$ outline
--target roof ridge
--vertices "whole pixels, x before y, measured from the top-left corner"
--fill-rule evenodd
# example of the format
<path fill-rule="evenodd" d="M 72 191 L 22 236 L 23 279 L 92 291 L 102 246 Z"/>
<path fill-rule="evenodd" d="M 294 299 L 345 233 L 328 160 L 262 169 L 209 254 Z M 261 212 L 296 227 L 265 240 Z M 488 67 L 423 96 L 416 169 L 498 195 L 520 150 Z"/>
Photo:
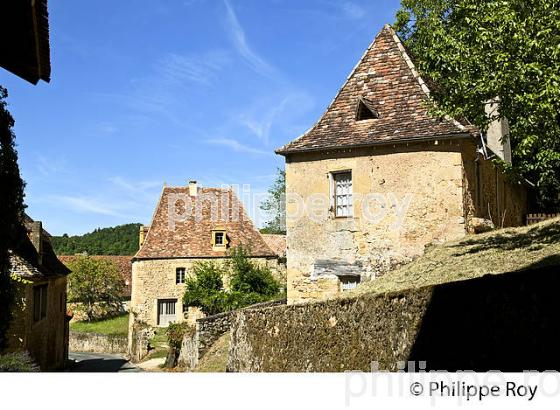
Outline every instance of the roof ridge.
<path fill-rule="evenodd" d="M 389 24 L 385 24 L 376 35 L 320 117 L 306 132 L 276 150 L 277 154 L 285 155 L 290 153 L 365 146 L 455 137 L 466 138 L 470 133 L 467 127 L 447 114 L 437 118 L 427 107 L 431 100 L 431 92 L 395 31 Z M 362 97 L 371 101 L 379 102 L 379 118 L 361 122 L 351 121 L 349 115 L 355 111 L 356 98 Z"/>
<path fill-rule="evenodd" d="M 332 106 L 355 73 L 358 68 L 361 64 L 375 43 L 378 38 L 383 32 L 384 29 L 390 28 L 390 24 L 385 24 L 382 29 L 378 32 L 357 63 L 353 68 L 350 73 L 346 78 L 343 84 L 340 88 L 323 113 L 313 125 L 306 131 L 301 135 L 288 143 L 279 148 L 275 150 L 275 154 L 281 152 L 286 146 L 295 142 L 307 135 L 311 131 L 317 126 L 324 116 L 328 113 Z"/>
<path fill-rule="evenodd" d="M 428 86 L 419 73 L 414 63 L 410 57 L 404 46 L 402 42 L 392 27 L 388 23 L 383 27 L 389 30 L 393 39 L 395 42 L 402 56 L 408 67 L 412 73 L 413 77 L 417 80 L 422 90 L 430 100 L 431 98 L 431 92 Z M 457 127 L 462 131 L 467 131 L 466 127 L 459 122 L 457 120 L 446 114 L 445 114 L 443 118 L 450 122 Z"/>

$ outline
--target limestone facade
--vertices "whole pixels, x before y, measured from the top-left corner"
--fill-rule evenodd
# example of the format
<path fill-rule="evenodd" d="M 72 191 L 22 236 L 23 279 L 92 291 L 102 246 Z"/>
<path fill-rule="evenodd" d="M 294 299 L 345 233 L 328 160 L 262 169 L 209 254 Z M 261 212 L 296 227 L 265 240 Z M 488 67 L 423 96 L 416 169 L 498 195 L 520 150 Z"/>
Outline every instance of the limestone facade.
<path fill-rule="evenodd" d="M 158 321 L 158 302 L 166 300 L 174 302 L 176 322 L 188 321 L 193 322 L 202 316 L 196 308 L 183 311 L 182 300 L 186 285 L 176 283 L 176 273 L 178 268 L 185 269 L 186 275 L 192 274 L 193 265 L 199 262 L 207 262 L 211 260 L 222 265 L 228 258 L 222 258 L 180 258 L 158 259 L 147 259 L 134 261 L 132 269 L 132 277 L 131 314 L 135 320 L 141 321 L 151 326 L 157 327 L 161 325 Z M 283 280 L 285 284 L 285 271 L 276 257 L 257 257 L 251 259 L 259 265 L 268 266 L 278 280 Z M 224 283 L 227 288 L 228 278 L 224 278 Z"/>

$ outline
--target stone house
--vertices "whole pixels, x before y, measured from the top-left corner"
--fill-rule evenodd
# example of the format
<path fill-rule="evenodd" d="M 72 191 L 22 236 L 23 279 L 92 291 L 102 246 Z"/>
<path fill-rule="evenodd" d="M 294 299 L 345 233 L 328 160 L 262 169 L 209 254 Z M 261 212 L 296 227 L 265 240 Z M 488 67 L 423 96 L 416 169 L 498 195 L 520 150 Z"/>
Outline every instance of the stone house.
<path fill-rule="evenodd" d="M 279 261 L 279 256 L 271 249 L 246 213 L 242 204 L 231 189 L 198 187 L 196 181 L 191 181 L 188 186 L 164 187 L 153 217 L 151 225 L 140 229 L 140 249 L 133 258 L 132 267 L 132 286 L 130 312 L 134 319 L 130 320 L 131 328 L 134 320 L 146 323 L 150 326 L 165 326 L 172 322 L 181 322 L 188 319 L 193 320 L 201 315 L 194 308 L 184 313 L 182 301 L 185 278 L 191 273 L 193 264 L 202 261 L 213 261 L 223 264 L 229 257 L 229 249 L 242 245 L 248 249 L 250 258 L 271 268 L 272 272 L 281 283 L 285 283 L 285 268 Z"/>
<path fill-rule="evenodd" d="M 526 205 L 526 193 L 524 185 L 507 179 L 491 160 L 495 154 L 508 161 L 508 148 L 500 143 L 500 136 L 508 128 L 505 121 L 493 125 L 485 135 L 474 128 L 448 117 L 436 118 L 429 112 L 429 90 L 393 29 L 387 24 L 376 37 L 321 118 L 308 132 L 275 151 L 286 158 L 287 266 L 288 303 L 327 298 L 335 293 L 355 287 L 360 281 L 369 280 L 423 253 L 425 245 L 456 239 L 487 225 L 512 226 L 523 224 Z"/>
<path fill-rule="evenodd" d="M 69 270 L 57 258 L 52 248 L 49 234 L 43 229 L 40 221 L 34 221 L 30 218 L 26 217 L 25 225 L 29 235 L 18 248 L 10 250 L 11 275 L 14 281 L 16 292 L 16 300 L 14 308 L 12 321 L 7 333 L 7 352 L 23 350 L 28 351 L 43 371 L 63 368 L 68 357 L 69 319 L 66 308 L 67 298 L 67 277 Z"/>

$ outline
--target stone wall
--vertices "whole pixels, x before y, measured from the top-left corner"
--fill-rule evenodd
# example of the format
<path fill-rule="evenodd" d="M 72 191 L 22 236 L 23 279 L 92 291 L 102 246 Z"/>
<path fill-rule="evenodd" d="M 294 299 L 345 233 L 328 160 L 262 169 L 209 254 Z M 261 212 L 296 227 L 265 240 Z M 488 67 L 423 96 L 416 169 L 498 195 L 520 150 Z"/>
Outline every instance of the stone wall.
<path fill-rule="evenodd" d="M 27 350 L 43 371 L 60 369 L 64 367 L 67 358 L 68 348 L 68 323 L 66 319 L 66 294 L 67 282 L 66 277 L 53 277 L 48 279 L 39 279 L 32 281 L 27 280 L 23 283 L 17 283 L 16 305 L 13 311 L 14 316 L 7 335 L 8 339 L 7 351 Z M 47 304 L 46 317 L 34 322 L 33 311 L 33 287 L 47 284 Z"/>
<path fill-rule="evenodd" d="M 331 263 L 335 272 L 341 267 L 355 266 L 361 281 L 370 280 L 422 254 L 426 245 L 457 239 L 465 235 L 473 217 L 492 219 L 495 226 L 522 226 L 526 206 L 525 191 L 521 184 L 511 183 L 493 167 L 491 160 L 476 159 L 476 142 L 464 139 L 425 142 L 333 152 L 289 155 L 286 165 L 287 199 L 287 280 L 288 304 L 330 298 L 341 290 L 340 274 L 324 274 L 317 264 Z M 354 218 L 335 218 L 331 195 L 331 172 L 352 171 L 352 182 Z"/>
<path fill-rule="evenodd" d="M 224 263 L 226 258 L 207 259 L 185 258 L 178 258 L 174 259 L 163 259 L 137 260 L 132 263 L 132 292 L 130 308 L 136 319 L 151 326 L 158 326 L 158 311 L 157 307 L 158 299 L 171 299 L 176 301 L 175 310 L 177 317 L 177 322 L 182 322 L 190 318 L 183 311 L 182 299 L 185 289 L 184 284 L 176 284 L 176 268 L 186 268 L 187 275 L 192 272 L 193 265 L 198 262 L 212 260 L 218 263 Z M 278 264 L 278 258 L 251 258 L 254 262 L 270 267 L 277 279 L 283 278 L 285 284 L 285 273 L 282 273 L 282 264 Z M 225 280 L 227 286 L 227 278 Z"/>
<path fill-rule="evenodd" d="M 195 328 L 194 332 L 188 332 L 183 339 L 181 349 L 178 360 L 178 365 L 187 369 L 191 370 L 195 368 L 199 361 L 208 350 L 221 336 L 230 331 L 233 320 L 238 311 L 232 311 L 210 316 L 196 320 Z M 258 309 L 271 306 L 276 306 L 285 304 L 286 300 L 276 300 L 252 305 L 240 310 L 245 310 Z"/>
<path fill-rule="evenodd" d="M 556 319 L 559 305 L 556 293 L 560 283 L 557 266 L 546 268 L 537 268 L 499 275 L 488 275 L 480 278 L 386 294 L 334 299 L 328 301 L 239 311 L 233 321 L 228 364 L 228 371 L 247 372 L 339 372 L 353 370 L 369 371 L 373 362 L 377 362 L 380 370 L 397 370 L 401 361 L 426 361 L 426 370 L 464 370 L 485 371 L 560 370 L 560 353 L 555 335 L 560 331 L 560 322 Z"/>
<path fill-rule="evenodd" d="M 134 320 L 134 315 L 131 313 L 129 321 L 129 329 L 127 341 L 128 342 L 127 351 L 127 356 L 130 361 L 134 363 L 139 362 L 149 354 L 149 343 L 155 334 L 154 328 L 144 323 Z"/>
<path fill-rule="evenodd" d="M 127 337 L 118 335 L 106 335 L 94 333 L 76 332 L 71 331 L 69 339 L 69 350 L 77 352 L 111 353 L 127 353 Z"/>
<path fill-rule="evenodd" d="M 520 181 L 516 181 L 502 172 L 491 160 L 485 160 L 479 155 L 477 160 L 476 148 L 474 142 L 464 143 L 462 157 L 464 172 L 464 204 L 466 219 L 467 231 L 473 232 L 470 222 L 473 217 L 487 219 L 497 228 L 524 225 L 527 211 L 527 189 Z"/>
<path fill-rule="evenodd" d="M 295 155 L 289 157 L 286 164 L 287 200 L 287 249 L 288 304 L 327 298 L 341 289 L 336 275 L 316 275 L 315 270 L 316 260 L 327 260 L 362 266 L 361 280 L 368 280 L 383 274 L 398 264 L 404 263 L 421 254 L 426 244 L 457 239 L 465 234 L 463 199 L 463 176 L 461 154 L 461 142 L 455 140 L 426 143 L 374 148 L 335 153 Z M 351 169 L 354 210 L 354 218 L 335 218 L 330 197 L 331 193 L 330 173 Z M 319 195 L 327 201 L 322 204 L 316 202 L 312 212 L 310 206 Z M 302 213 L 302 204 L 307 204 L 307 212 Z M 367 200 L 368 193 L 377 195 Z"/>

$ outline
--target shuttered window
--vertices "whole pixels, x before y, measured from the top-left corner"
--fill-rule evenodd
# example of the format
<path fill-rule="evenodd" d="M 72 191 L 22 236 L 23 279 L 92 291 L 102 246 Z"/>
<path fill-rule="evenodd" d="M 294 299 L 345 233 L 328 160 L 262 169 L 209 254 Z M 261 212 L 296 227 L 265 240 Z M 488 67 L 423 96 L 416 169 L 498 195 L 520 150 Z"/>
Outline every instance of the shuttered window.
<path fill-rule="evenodd" d="M 48 285 L 41 285 L 33 287 L 33 317 L 35 322 L 39 321 L 46 317 L 47 309 L 47 293 Z"/>
<path fill-rule="evenodd" d="M 335 217 L 349 217 L 353 216 L 352 191 L 352 180 L 351 171 L 346 172 L 333 173 L 334 200 Z"/>

